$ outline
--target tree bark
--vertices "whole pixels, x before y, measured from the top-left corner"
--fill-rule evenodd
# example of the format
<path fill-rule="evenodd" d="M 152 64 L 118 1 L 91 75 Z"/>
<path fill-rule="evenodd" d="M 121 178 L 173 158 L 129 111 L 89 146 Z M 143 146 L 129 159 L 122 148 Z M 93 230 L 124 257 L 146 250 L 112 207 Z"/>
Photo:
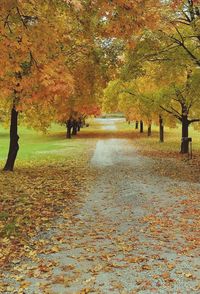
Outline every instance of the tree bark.
<path fill-rule="evenodd" d="M 13 107 L 11 112 L 11 116 L 10 133 L 10 142 L 8 155 L 6 163 L 3 170 L 6 171 L 13 171 L 15 162 L 19 148 L 18 139 L 19 141 L 18 130 L 18 111 L 16 111 L 15 107 Z"/>
<path fill-rule="evenodd" d="M 66 124 L 67 128 L 67 131 L 66 138 L 70 139 L 71 137 L 71 135 L 72 123 L 71 119 L 68 119 Z"/>
<path fill-rule="evenodd" d="M 143 121 L 141 119 L 140 124 L 140 133 L 143 133 L 144 132 Z"/>
<path fill-rule="evenodd" d="M 186 115 L 182 115 L 182 134 L 181 149 L 181 153 L 184 154 L 188 153 L 189 149 L 188 134 L 189 136 L 189 123 L 188 116 Z"/>
<path fill-rule="evenodd" d="M 159 132 L 160 142 L 163 143 L 164 141 L 164 128 L 163 119 L 161 115 L 159 117 Z"/>
<path fill-rule="evenodd" d="M 72 123 L 72 135 L 77 135 L 77 130 L 78 124 L 77 126 L 77 121 L 74 119 Z"/>
<path fill-rule="evenodd" d="M 152 132 L 152 127 L 151 123 L 149 123 L 148 128 L 148 137 L 151 136 Z"/>
<path fill-rule="evenodd" d="M 137 120 L 135 124 L 135 129 L 138 129 L 139 125 L 139 122 Z"/>
<path fill-rule="evenodd" d="M 78 132 L 80 132 L 82 124 L 82 121 L 80 117 L 78 120 L 77 128 Z"/>

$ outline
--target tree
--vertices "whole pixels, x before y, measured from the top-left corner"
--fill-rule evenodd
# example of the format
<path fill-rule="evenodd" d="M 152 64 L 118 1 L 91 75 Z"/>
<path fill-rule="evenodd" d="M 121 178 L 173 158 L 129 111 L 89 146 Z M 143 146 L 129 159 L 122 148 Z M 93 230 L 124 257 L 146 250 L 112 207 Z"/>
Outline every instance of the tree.
<path fill-rule="evenodd" d="M 13 170 L 14 164 L 19 147 L 18 142 L 19 137 L 17 132 L 18 118 L 19 110 L 27 119 L 30 118 L 33 125 L 39 127 L 41 123 L 36 123 L 33 113 L 45 114 L 50 114 L 52 110 L 57 104 L 61 105 L 61 102 L 70 96 L 73 91 L 73 79 L 65 65 L 61 51 L 61 42 L 65 41 L 65 36 L 66 32 L 65 23 L 67 16 L 63 13 L 61 18 L 62 5 L 58 7 L 50 1 L 44 1 L 41 3 L 25 1 L 21 2 L 9 0 L 5 2 L 0 11 L 1 21 L 0 25 L 1 39 L 0 45 L 3 61 L 0 68 L 1 76 L 0 85 L 4 89 L 2 98 L 7 106 L 11 111 L 10 144 L 7 161 L 4 170 Z"/>
<path fill-rule="evenodd" d="M 141 81 L 149 77 L 149 81 L 145 83 L 145 86 L 142 91 L 143 96 L 150 95 L 157 105 L 157 114 L 160 118 L 160 139 L 163 140 L 162 131 L 163 117 L 160 117 L 164 112 L 171 116 L 182 124 L 182 137 L 181 152 L 185 154 L 188 150 L 188 128 L 191 123 L 199 121 L 199 110 L 200 102 L 195 92 L 199 86 L 193 81 L 198 80 L 199 55 L 200 57 L 199 44 L 199 10 L 198 5 L 199 1 L 171 1 L 166 4 L 163 2 L 161 19 L 163 20 L 155 30 L 146 30 L 136 44 L 135 48 L 129 48 L 126 52 L 124 61 L 124 65 L 121 72 L 123 80 L 131 81 L 141 76 Z M 154 85 L 154 89 L 146 91 L 149 84 Z M 156 93 L 159 93 L 159 99 L 156 98 Z M 142 108 L 145 109 L 145 103 Z"/>
<path fill-rule="evenodd" d="M 165 103 L 161 103 L 161 108 L 181 122 L 182 128 L 182 134 L 181 153 L 188 153 L 188 147 L 189 127 L 192 123 L 196 122 L 200 122 L 200 116 L 196 117 L 196 109 L 199 109 L 200 102 L 199 93 L 200 88 L 199 87 L 200 72 L 197 70 L 192 71 L 187 69 L 185 81 L 181 84 L 177 84 L 173 83 L 168 87 L 164 88 L 161 92 L 161 99 L 165 98 L 164 99 Z"/>

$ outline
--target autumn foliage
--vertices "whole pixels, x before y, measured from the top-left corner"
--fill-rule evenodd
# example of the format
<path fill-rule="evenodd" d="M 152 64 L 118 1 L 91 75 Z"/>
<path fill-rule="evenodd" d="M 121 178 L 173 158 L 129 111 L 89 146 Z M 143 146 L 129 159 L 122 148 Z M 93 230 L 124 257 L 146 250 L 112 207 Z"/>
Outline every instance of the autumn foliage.
<path fill-rule="evenodd" d="M 1 2 L 0 13 L 0 41 L 1 57 L 0 71 L 1 77 L 0 81 L 1 91 L 0 112 L 2 121 L 9 121 L 9 111 L 13 110 L 19 113 L 20 120 L 24 123 L 39 130 L 45 131 L 52 122 L 66 122 L 69 118 L 76 119 L 83 116 L 100 114 L 102 106 L 103 91 L 112 80 L 121 80 L 123 85 L 119 93 L 103 101 L 104 109 L 111 110 L 119 109 L 124 112 L 129 120 L 142 120 L 150 126 L 152 122 L 158 122 L 158 117 L 163 116 L 168 124 L 170 115 L 184 124 L 183 138 L 188 136 L 188 128 L 191 122 L 199 122 L 199 114 L 196 107 L 198 100 L 195 81 L 198 77 L 195 68 L 200 66 L 199 51 L 199 1 L 158 1 L 152 0 L 126 1 L 122 0 L 110 1 L 48 1 L 25 1 L 10 0 Z M 19 148 L 17 130 L 9 151 L 15 150 L 14 159 Z M 177 97 L 171 96 L 170 91 L 174 87 Z M 105 105 L 113 100 L 114 109 Z M 184 99 L 180 96 L 184 90 Z M 188 150 L 184 147 L 183 153 Z"/>

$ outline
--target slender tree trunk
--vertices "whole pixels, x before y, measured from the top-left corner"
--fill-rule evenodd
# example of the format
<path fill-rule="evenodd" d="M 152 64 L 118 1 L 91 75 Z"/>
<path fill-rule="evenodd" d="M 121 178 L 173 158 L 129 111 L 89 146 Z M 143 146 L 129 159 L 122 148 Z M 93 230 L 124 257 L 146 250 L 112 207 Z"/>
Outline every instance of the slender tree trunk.
<path fill-rule="evenodd" d="M 72 135 L 77 135 L 77 121 L 75 120 L 73 120 L 72 127 Z"/>
<path fill-rule="evenodd" d="M 159 117 L 159 132 L 160 142 L 163 143 L 164 141 L 164 128 L 163 119 L 161 115 Z"/>
<path fill-rule="evenodd" d="M 138 129 L 139 125 L 139 122 L 137 120 L 135 124 L 135 129 Z"/>
<path fill-rule="evenodd" d="M 181 153 L 186 154 L 184 153 L 188 153 L 189 149 L 188 135 L 189 133 L 189 125 L 188 116 L 186 115 L 182 115 L 182 136 L 181 149 Z"/>
<path fill-rule="evenodd" d="M 71 127 L 67 127 L 67 136 L 65 136 L 69 139 L 71 139 Z"/>
<path fill-rule="evenodd" d="M 144 131 L 143 121 L 141 119 L 140 124 L 140 133 L 143 133 Z"/>
<path fill-rule="evenodd" d="M 66 127 L 67 125 L 67 131 L 66 138 L 70 139 L 71 137 L 71 136 L 72 122 L 71 119 L 67 120 Z"/>
<path fill-rule="evenodd" d="M 82 124 L 82 121 L 80 117 L 77 122 L 77 131 L 80 132 Z"/>
<path fill-rule="evenodd" d="M 148 128 L 148 137 L 151 136 L 152 132 L 152 125 L 153 124 L 149 123 Z"/>
<path fill-rule="evenodd" d="M 17 155 L 19 148 L 18 139 L 19 141 L 18 130 L 18 111 L 16 111 L 15 107 L 13 107 L 11 112 L 11 116 L 10 133 L 10 142 L 8 155 L 7 160 L 5 166 L 3 170 L 6 171 L 13 171 L 14 166 Z"/>
<path fill-rule="evenodd" d="M 84 126 L 83 119 L 80 119 L 80 128 L 83 128 Z"/>

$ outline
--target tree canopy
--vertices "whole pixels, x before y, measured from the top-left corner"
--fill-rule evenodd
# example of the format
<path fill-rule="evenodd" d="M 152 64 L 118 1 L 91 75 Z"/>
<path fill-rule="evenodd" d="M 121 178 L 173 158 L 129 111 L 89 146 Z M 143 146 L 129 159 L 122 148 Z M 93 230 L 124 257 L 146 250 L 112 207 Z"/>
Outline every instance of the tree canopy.
<path fill-rule="evenodd" d="M 171 115 L 182 123 L 186 121 L 188 126 L 193 122 L 199 122 L 199 108 L 198 85 L 200 62 L 200 33 L 199 29 L 200 17 L 200 4 L 198 0 L 179 0 L 163 1 L 149 0 L 127 1 L 123 0 L 107 1 L 75 0 L 33 1 L 8 0 L 1 1 L 0 12 L 0 48 L 1 52 L 0 77 L 1 94 L 0 109 L 1 121 L 8 121 L 10 111 L 15 110 L 23 122 L 37 129 L 45 131 L 52 122 L 64 122 L 72 116 L 99 114 L 102 108 L 112 111 L 121 110 L 130 119 L 143 120 L 149 124 L 161 115 L 167 117 Z M 182 137 L 188 137 L 186 132 Z"/>

